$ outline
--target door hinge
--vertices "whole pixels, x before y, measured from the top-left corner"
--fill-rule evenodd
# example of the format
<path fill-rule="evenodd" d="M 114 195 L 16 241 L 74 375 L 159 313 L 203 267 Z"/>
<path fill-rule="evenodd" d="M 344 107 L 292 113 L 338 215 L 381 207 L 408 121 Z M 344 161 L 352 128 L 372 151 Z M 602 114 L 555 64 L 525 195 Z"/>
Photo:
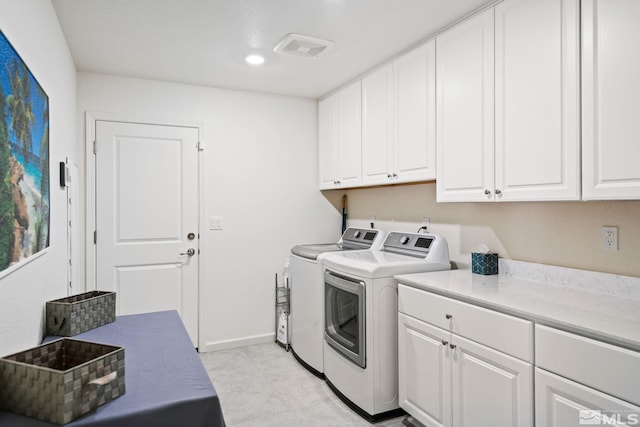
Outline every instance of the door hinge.
<path fill-rule="evenodd" d="M 97 244 L 97 231 L 94 230 L 93 238 L 94 242 L 94 244 Z"/>
<path fill-rule="evenodd" d="M 96 154 L 97 154 L 97 143 L 95 139 L 93 142 L 93 153 Z"/>

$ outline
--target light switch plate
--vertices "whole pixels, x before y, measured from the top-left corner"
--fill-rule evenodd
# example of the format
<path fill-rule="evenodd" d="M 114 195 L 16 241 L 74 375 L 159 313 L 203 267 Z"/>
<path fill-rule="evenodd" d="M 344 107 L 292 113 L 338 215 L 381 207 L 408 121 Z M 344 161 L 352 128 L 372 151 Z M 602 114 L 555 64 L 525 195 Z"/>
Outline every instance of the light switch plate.
<path fill-rule="evenodd" d="M 222 224 L 222 217 L 220 216 L 210 216 L 209 219 L 209 229 L 212 230 L 221 230 L 223 229 Z"/>

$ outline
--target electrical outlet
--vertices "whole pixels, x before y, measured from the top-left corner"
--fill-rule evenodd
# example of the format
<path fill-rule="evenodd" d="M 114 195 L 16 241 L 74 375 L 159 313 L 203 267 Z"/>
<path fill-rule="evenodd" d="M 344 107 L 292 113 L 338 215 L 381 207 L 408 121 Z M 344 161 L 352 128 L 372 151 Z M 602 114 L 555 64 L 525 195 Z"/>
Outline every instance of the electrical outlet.
<path fill-rule="evenodd" d="M 612 251 L 618 251 L 618 226 L 602 226 L 602 249 Z"/>
<path fill-rule="evenodd" d="M 430 229 L 430 218 L 428 217 L 423 217 L 422 224 L 423 228 L 424 226 L 425 233 L 429 233 Z"/>

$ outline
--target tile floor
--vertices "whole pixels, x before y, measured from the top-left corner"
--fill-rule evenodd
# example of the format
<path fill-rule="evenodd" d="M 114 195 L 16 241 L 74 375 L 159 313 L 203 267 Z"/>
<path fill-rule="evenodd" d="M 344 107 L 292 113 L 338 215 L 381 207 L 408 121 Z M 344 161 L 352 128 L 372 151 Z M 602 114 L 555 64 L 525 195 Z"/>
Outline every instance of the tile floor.
<path fill-rule="evenodd" d="M 372 426 L 369 422 L 360 417 L 342 402 L 328 387 L 324 382 L 310 373 L 297 362 L 291 353 L 274 343 L 265 343 L 233 349 L 199 354 L 220 397 L 224 416 L 228 427 L 289 427 L 319 427 L 332 426 L 339 427 Z M 375 423 L 375 427 L 420 427 L 420 423 L 407 416 Z"/>

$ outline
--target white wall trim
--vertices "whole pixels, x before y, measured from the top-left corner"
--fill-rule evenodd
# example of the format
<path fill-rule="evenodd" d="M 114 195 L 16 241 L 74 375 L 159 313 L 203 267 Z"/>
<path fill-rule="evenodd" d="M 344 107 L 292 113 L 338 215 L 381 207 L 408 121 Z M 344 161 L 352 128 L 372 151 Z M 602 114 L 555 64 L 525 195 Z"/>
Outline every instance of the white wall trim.
<path fill-rule="evenodd" d="M 220 341 L 208 343 L 206 344 L 205 351 L 216 351 L 229 349 L 271 342 L 275 342 L 275 333 L 267 333 L 269 334 L 257 335 L 243 338 Z M 203 348 L 200 346 L 200 352 L 203 352 Z"/>
<path fill-rule="evenodd" d="M 94 231 L 96 227 L 96 207 L 95 186 L 96 182 L 95 157 L 93 150 L 93 142 L 95 138 L 95 121 L 115 121 L 119 122 L 184 127 L 197 128 L 198 132 L 199 145 L 198 164 L 199 168 L 198 175 L 198 223 L 199 245 L 201 260 L 205 258 L 206 251 L 202 234 L 206 227 L 205 221 L 204 174 L 205 169 L 204 156 L 199 155 L 204 149 L 203 124 L 167 122 L 121 114 L 101 112 L 85 112 L 85 198 L 86 202 L 85 233 L 86 256 L 85 282 L 87 291 L 96 289 L 96 246 L 93 241 Z M 203 262 L 198 262 L 198 347 L 203 348 L 203 344 L 206 340 L 206 312 L 204 304 L 205 299 L 204 288 Z"/>

